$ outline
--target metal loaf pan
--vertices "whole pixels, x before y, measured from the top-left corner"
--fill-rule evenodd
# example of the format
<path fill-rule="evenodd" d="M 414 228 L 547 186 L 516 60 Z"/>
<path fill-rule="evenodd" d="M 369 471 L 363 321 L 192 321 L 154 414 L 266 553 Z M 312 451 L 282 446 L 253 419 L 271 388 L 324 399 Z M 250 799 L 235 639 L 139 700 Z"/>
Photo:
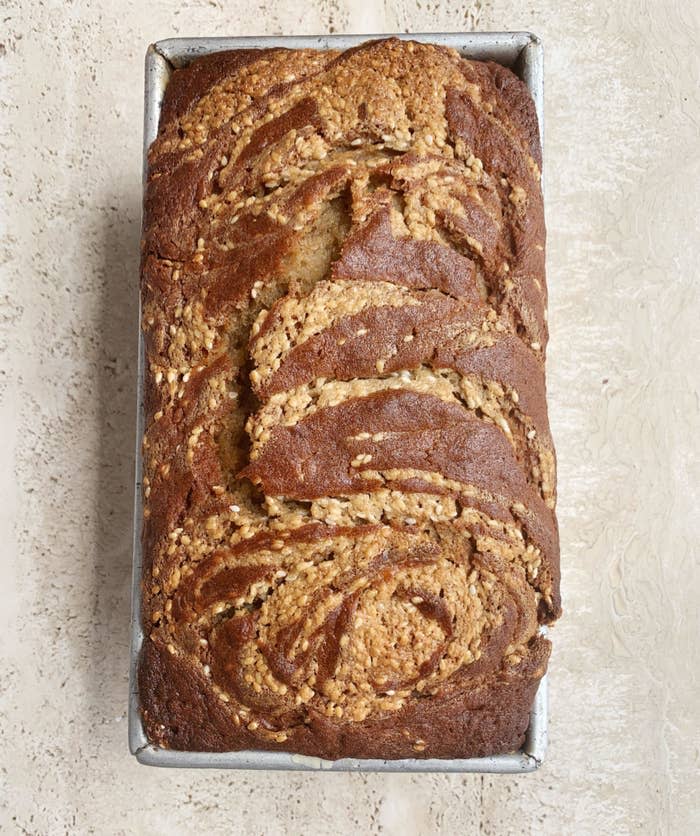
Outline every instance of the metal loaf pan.
<path fill-rule="evenodd" d="M 142 725 L 136 671 L 144 634 L 141 623 L 141 575 L 142 467 L 141 444 L 144 427 L 143 389 L 145 368 L 143 333 L 139 331 L 136 473 L 134 522 L 129 712 L 129 747 L 140 763 L 154 766 L 177 767 L 330 771 L 471 773 L 521 773 L 535 771 L 542 764 L 547 744 L 547 676 L 542 679 L 533 704 L 525 743 L 520 751 L 495 756 L 467 759 L 423 759 L 377 760 L 346 759 L 331 761 L 281 752 L 247 751 L 218 753 L 172 751 L 156 747 L 148 741 Z M 196 57 L 214 52 L 244 48 L 266 48 L 280 46 L 291 48 L 346 49 L 373 38 L 382 38 L 390 35 L 341 35 L 335 36 L 180 38 L 162 40 L 149 46 L 145 59 L 144 174 L 145 181 L 147 150 L 157 134 L 163 95 L 173 69 L 185 66 Z M 397 34 L 398 38 L 432 43 L 454 48 L 466 58 L 495 61 L 513 69 L 526 84 L 535 102 L 541 135 L 543 131 L 543 49 L 539 38 L 528 32 L 477 33 L 456 33 Z"/>

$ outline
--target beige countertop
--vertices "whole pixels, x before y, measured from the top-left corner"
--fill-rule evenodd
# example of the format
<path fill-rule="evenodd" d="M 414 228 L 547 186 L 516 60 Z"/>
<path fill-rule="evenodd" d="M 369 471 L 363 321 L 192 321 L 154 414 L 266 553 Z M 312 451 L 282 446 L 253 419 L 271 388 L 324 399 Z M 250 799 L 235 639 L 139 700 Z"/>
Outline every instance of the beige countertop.
<path fill-rule="evenodd" d="M 700 832 L 698 708 L 700 428 L 699 254 L 700 206 L 700 8 L 698 2 L 554 2 L 405 0 L 372 4 L 357 0 L 313 0 L 309 3 L 200 0 L 66 2 L 3 0 L 0 34 L 0 355 L 0 543 L 0 830 L 11 833 L 482 834 L 692 834 Z M 161 771 L 138 766 L 127 752 L 126 722 L 143 54 L 149 41 L 172 35 L 464 30 L 531 29 L 543 38 L 546 51 L 546 174 L 551 339 L 549 359 L 551 418 L 558 448 L 565 617 L 552 632 L 550 749 L 541 772 L 527 777 L 367 775 Z"/>

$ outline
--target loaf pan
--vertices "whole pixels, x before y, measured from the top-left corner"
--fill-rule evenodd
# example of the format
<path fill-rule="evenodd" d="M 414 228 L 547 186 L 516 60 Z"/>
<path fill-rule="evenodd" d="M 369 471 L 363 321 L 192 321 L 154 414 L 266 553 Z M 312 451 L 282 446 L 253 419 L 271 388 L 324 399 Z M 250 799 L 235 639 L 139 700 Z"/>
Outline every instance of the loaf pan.
<path fill-rule="evenodd" d="M 129 710 L 129 749 L 140 763 L 153 766 L 176 767 L 327 771 L 470 773 L 521 773 L 535 771 L 542 764 L 547 744 L 547 676 L 542 679 L 534 701 L 524 746 L 516 752 L 488 757 L 464 759 L 414 759 L 386 760 L 349 758 L 333 761 L 281 752 L 249 751 L 215 753 L 166 750 L 151 744 L 146 737 L 141 718 L 137 677 L 138 660 L 144 637 L 141 621 L 141 583 L 142 467 L 141 444 L 144 428 L 144 339 L 139 328 L 138 351 L 136 476 L 134 518 Z M 185 66 L 198 56 L 226 50 L 276 47 L 330 49 L 347 49 L 374 38 L 390 37 L 386 34 L 329 36 L 180 38 L 163 40 L 148 46 L 145 62 L 143 173 L 145 184 L 148 148 L 157 134 L 163 96 L 172 70 Z M 541 136 L 543 132 L 543 49 L 539 38 L 528 32 L 399 34 L 394 37 L 431 43 L 454 48 L 466 58 L 495 61 L 512 69 L 526 84 L 535 102 Z"/>

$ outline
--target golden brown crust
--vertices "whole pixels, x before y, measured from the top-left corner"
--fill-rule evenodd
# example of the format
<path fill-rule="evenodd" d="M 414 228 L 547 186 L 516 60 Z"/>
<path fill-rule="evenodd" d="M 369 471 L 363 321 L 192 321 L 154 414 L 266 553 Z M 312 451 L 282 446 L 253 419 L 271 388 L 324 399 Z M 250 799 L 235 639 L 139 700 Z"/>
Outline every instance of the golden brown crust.
<path fill-rule="evenodd" d="M 546 296 L 539 140 L 534 107 L 521 81 L 499 65 L 465 61 L 452 50 L 390 39 L 343 52 L 245 50 L 208 56 L 174 73 L 166 92 L 159 134 L 149 153 L 142 263 L 143 325 L 147 349 L 143 614 L 147 637 L 140 662 L 139 687 L 147 735 L 157 745 L 190 750 L 278 749 L 325 757 L 469 757 L 514 750 L 523 740 L 532 699 L 550 651 L 538 631 L 560 615 L 554 455 L 545 403 Z"/>

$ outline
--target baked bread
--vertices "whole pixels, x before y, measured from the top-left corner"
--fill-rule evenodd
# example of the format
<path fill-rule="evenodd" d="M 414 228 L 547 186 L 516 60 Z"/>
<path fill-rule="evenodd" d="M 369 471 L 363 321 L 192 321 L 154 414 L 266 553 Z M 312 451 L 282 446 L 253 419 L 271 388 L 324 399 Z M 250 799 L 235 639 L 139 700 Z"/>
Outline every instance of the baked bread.
<path fill-rule="evenodd" d="M 539 629 L 560 614 L 554 453 L 547 420 L 543 363 L 547 338 L 541 157 L 535 109 L 524 85 L 502 65 L 466 61 L 449 49 L 389 38 L 346 51 L 243 50 L 206 56 L 173 73 L 166 91 L 158 137 L 150 149 L 142 254 L 142 306 L 146 348 L 146 432 L 144 442 L 143 618 L 146 636 L 140 662 L 139 687 L 145 729 L 152 743 L 178 750 L 276 749 L 330 758 L 469 757 L 515 750 L 523 741 L 530 708 L 551 648 Z"/>

